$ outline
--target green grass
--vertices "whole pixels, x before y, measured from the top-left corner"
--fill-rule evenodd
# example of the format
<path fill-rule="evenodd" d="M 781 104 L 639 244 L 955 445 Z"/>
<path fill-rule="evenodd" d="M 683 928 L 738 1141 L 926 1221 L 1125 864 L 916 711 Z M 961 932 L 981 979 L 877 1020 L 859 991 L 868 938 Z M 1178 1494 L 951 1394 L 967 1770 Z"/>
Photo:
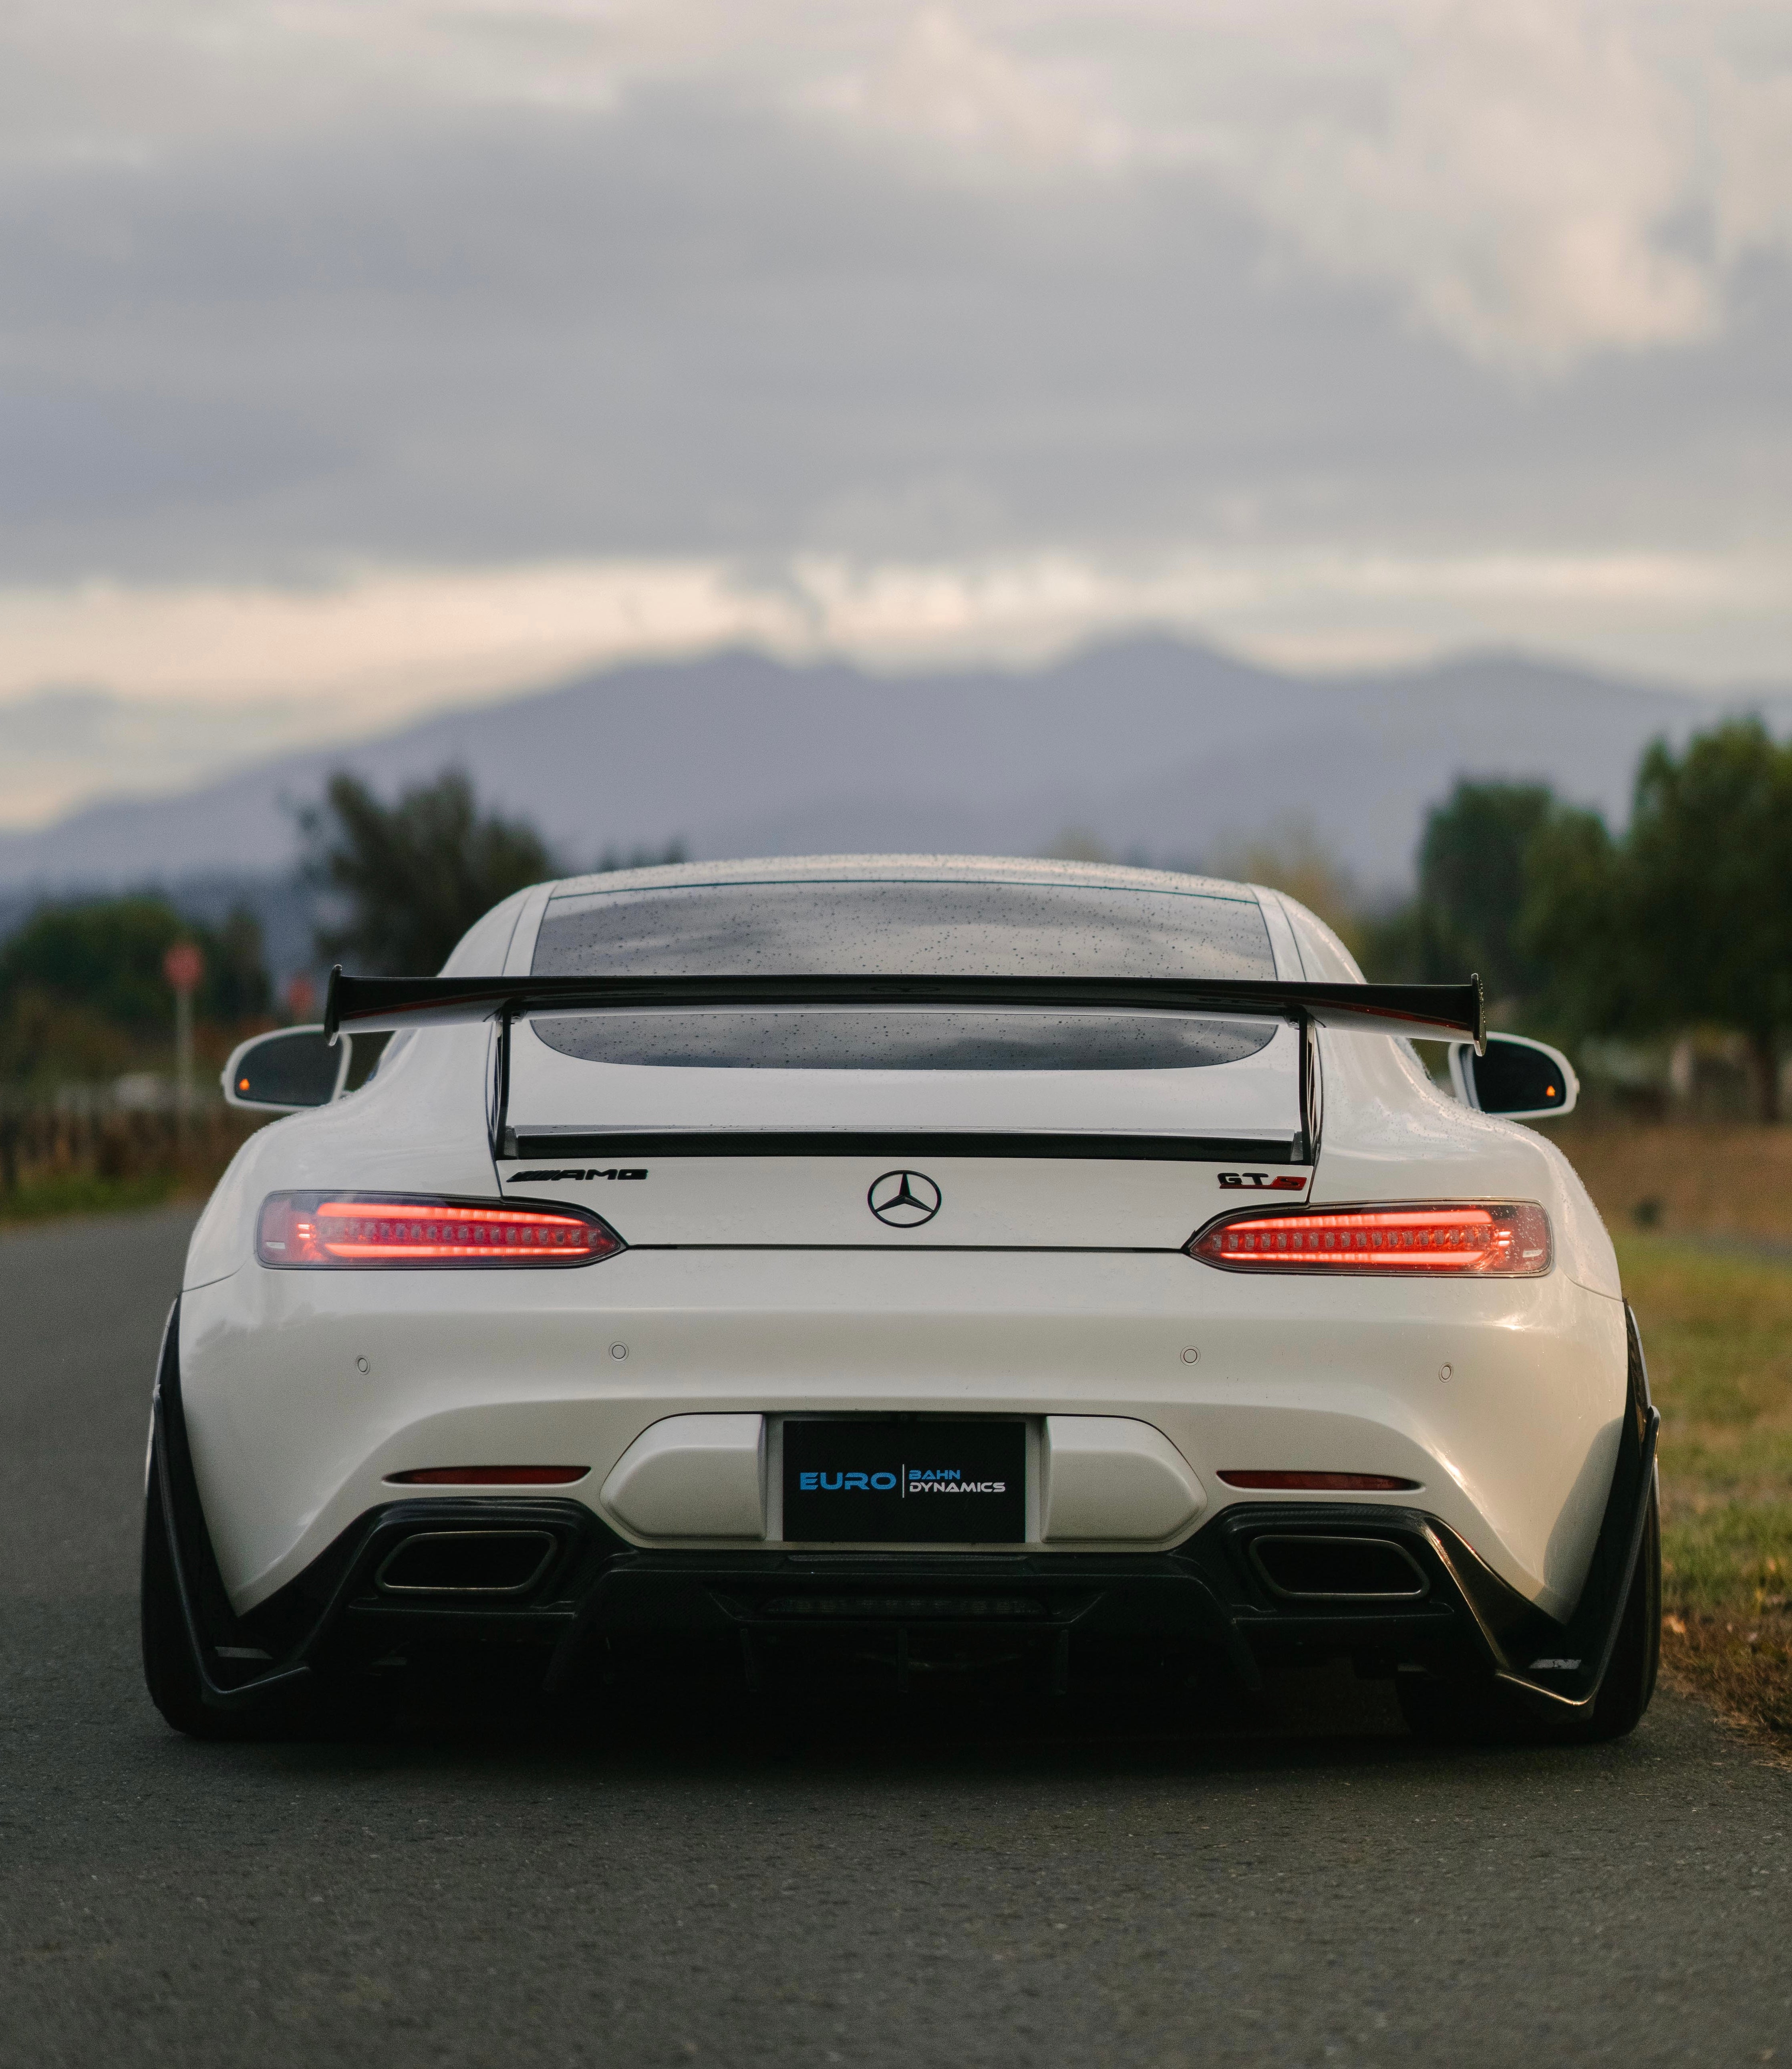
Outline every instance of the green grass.
<path fill-rule="evenodd" d="M 1764 1614 L 1786 1610 L 1792 1581 L 1792 1500 L 1773 1502 L 1726 1502 L 1680 1514 L 1667 1528 L 1663 1553 L 1672 1569 L 1667 1577 L 1669 1611 L 1716 1618 L 1737 1617 L 1757 1622 Z"/>
<path fill-rule="evenodd" d="M 1666 1660 L 1684 1683 L 1713 1699 L 1733 1716 L 1777 1735 L 1792 1733 L 1792 1264 L 1713 1252 L 1684 1240 L 1631 1234 L 1618 1243 L 1626 1290 L 1638 1315 L 1663 1427 L 1661 1441 Z"/>
<path fill-rule="evenodd" d="M 0 1226 L 34 1222 L 71 1214 L 105 1213 L 145 1208 L 161 1204 L 174 1195 L 182 1182 L 178 1173 L 163 1172 L 125 1178 L 107 1178 L 88 1174 L 73 1174 L 28 1182 L 13 1193 L 0 1196 Z"/>
<path fill-rule="evenodd" d="M 1672 1239 L 1619 1235 L 1617 1246 L 1626 1288 L 1643 1326 L 1652 1383 L 1667 1422 L 1700 1428 L 1752 1429 L 1779 1418 L 1792 1430 L 1792 1267 L 1769 1259 L 1703 1250 Z"/>

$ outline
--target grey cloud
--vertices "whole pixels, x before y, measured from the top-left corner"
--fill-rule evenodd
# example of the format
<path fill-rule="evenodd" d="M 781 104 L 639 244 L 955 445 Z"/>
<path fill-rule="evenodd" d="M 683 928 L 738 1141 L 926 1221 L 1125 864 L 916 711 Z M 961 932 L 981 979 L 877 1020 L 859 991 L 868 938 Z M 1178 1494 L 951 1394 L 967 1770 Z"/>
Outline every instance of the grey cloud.
<path fill-rule="evenodd" d="M 1784 269 L 1763 263 L 1748 277 L 1728 335 L 1676 353 L 1602 361 L 1549 387 L 1515 388 L 1411 330 L 1377 288 L 1330 282 L 1292 263 L 1250 211 L 1185 167 L 978 188 L 929 180 L 817 129 L 745 112 L 721 91 L 641 92 L 614 114 L 441 109 L 224 151 L 171 149 L 141 168 L 98 163 L 15 177 L 0 192 L 0 274 L 9 284 L 0 422 L 0 553 L 10 578 L 302 575 L 351 561 L 824 547 L 931 556 L 1059 541 L 1110 550 L 1195 537 L 1549 545 L 1747 535 L 1775 508 L 1789 442 L 1778 364 L 1789 299 Z"/>
<path fill-rule="evenodd" d="M 0 704 L 0 818 L 40 806 L 44 798 L 67 801 L 112 793 L 172 791 L 284 746 L 293 737 L 292 715 L 270 704 L 227 706 L 124 700 L 96 685 L 51 686 L 29 696 Z"/>

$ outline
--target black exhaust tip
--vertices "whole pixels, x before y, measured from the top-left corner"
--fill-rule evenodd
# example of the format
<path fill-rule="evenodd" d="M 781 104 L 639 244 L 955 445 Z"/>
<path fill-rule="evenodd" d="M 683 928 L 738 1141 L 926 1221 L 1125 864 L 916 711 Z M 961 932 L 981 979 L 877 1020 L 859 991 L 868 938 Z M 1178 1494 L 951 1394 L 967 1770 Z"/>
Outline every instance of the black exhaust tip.
<path fill-rule="evenodd" d="M 1288 1600 L 1321 1602 L 1417 1601 L 1429 1594 L 1430 1581 L 1408 1552 L 1395 1541 L 1370 1537 L 1264 1534 L 1251 1540 L 1249 1554 L 1261 1577 L 1274 1594 Z"/>
<path fill-rule="evenodd" d="M 378 1589 L 386 1594 L 498 1597 L 525 1594 L 541 1580 L 556 1553 L 557 1538 L 547 1530 L 474 1528 L 419 1532 L 404 1539 L 383 1561 L 374 1577 Z"/>

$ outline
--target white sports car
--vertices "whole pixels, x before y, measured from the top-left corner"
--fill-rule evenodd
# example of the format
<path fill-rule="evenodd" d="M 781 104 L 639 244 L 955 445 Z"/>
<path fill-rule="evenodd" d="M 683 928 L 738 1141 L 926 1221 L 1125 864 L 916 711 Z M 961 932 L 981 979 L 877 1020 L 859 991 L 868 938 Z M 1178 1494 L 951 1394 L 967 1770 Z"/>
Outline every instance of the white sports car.
<path fill-rule="evenodd" d="M 1659 1626 L 1654 1409 L 1609 1239 L 1570 1165 L 1549 1141 L 1499 1114 L 1566 1112 L 1576 1087 L 1557 1052 L 1484 1030 L 1480 986 L 1372 986 L 1314 916 L 1273 890 L 1132 868 L 971 859 L 849 857 L 657 867 L 539 885 L 488 913 L 435 978 L 334 978 L 325 1024 L 245 1043 L 226 1071 L 232 1100 L 292 1113 L 244 1145 L 197 1225 L 158 1365 L 147 1491 L 142 1634 L 149 1690 L 172 1724 L 209 1736 L 296 1728 L 319 1696 L 413 1672 L 623 1685 L 639 1677 L 770 1690 L 812 1683 L 1060 1693 L 1133 1687 L 1259 1692 L 1277 1666 L 1341 1656 L 1394 1681 L 1409 1722 L 1428 1734 L 1610 1737 L 1634 1726 L 1652 1692 Z M 392 1035 L 371 1081 L 344 1096 L 352 1042 L 374 1030 Z M 1455 1096 L 1435 1086 L 1406 1037 L 1448 1039 Z"/>

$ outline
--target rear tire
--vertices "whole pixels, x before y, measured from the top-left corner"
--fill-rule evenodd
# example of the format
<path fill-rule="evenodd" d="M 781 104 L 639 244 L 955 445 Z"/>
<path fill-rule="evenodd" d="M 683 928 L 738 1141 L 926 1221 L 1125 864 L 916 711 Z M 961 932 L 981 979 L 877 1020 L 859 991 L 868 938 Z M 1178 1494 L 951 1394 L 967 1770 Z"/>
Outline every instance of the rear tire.
<path fill-rule="evenodd" d="M 1658 1499 L 1651 1488 L 1642 1540 L 1607 1671 L 1590 1710 L 1556 1716 L 1533 1707 L 1508 1685 L 1490 1679 L 1465 1683 L 1407 1673 L 1397 1676 L 1396 1693 L 1404 1717 L 1414 1736 L 1434 1744 L 1589 1744 L 1610 1741 L 1627 1735 L 1639 1724 L 1652 1697 L 1659 1667 L 1661 1613 L 1661 1550 Z"/>

